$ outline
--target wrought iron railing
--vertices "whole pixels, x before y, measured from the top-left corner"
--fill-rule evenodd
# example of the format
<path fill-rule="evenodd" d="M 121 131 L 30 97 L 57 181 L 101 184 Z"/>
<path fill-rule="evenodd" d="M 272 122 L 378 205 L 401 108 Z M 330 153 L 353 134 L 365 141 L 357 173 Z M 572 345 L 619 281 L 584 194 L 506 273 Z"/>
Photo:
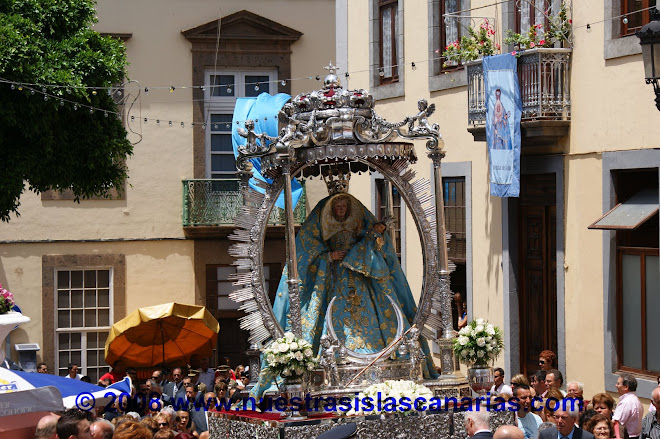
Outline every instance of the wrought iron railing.
<path fill-rule="evenodd" d="M 563 121 L 570 121 L 570 60 L 572 49 L 554 48 L 542 48 L 525 51 L 518 58 L 518 77 L 522 101 L 522 121 L 544 120 Z M 484 125 L 486 121 L 485 89 L 484 85 L 482 61 L 475 61 L 467 64 L 468 100 L 468 124 L 473 126 Z"/>
<path fill-rule="evenodd" d="M 243 204 L 243 200 L 239 188 L 238 179 L 192 179 L 183 181 L 183 226 L 211 226 L 216 225 L 225 226 L 234 224 L 234 219 Z M 300 224 L 306 219 L 306 197 L 305 188 L 303 183 L 303 194 L 294 211 L 294 219 L 296 224 Z M 269 225 L 280 225 L 285 223 L 285 213 L 283 209 L 274 207 L 270 214 Z"/>

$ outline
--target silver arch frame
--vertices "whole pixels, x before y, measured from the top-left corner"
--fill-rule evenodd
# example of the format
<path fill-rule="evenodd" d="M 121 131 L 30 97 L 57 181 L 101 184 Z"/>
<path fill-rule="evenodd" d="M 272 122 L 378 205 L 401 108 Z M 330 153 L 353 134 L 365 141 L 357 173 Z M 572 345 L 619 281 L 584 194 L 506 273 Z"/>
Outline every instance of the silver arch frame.
<path fill-rule="evenodd" d="M 237 242 L 231 246 L 229 253 L 237 259 L 235 265 L 248 272 L 235 274 L 232 279 L 241 288 L 230 294 L 230 298 L 242 304 L 239 308 L 248 314 L 241 319 L 241 328 L 250 331 L 249 340 L 251 344 L 269 344 L 271 340 L 284 336 L 284 330 L 276 319 L 265 288 L 265 280 L 263 274 L 263 249 L 268 218 L 277 198 L 284 187 L 284 176 L 280 175 L 271 185 L 264 184 L 265 194 L 260 194 L 247 186 L 251 174 L 246 172 L 241 175 L 244 205 L 236 219 L 236 229 L 228 238 Z M 364 157 L 355 159 L 374 168 L 391 181 L 403 198 L 415 222 L 420 238 L 424 261 L 422 290 L 413 323 L 418 326 L 426 339 L 433 340 L 437 338 L 437 331 L 442 329 L 442 320 L 438 314 L 432 313 L 432 309 L 441 311 L 441 295 L 440 280 L 437 275 L 437 239 L 435 231 L 435 206 L 430 189 L 430 182 L 424 178 L 413 181 L 416 172 L 409 168 L 409 160 L 401 159 L 392 162 L 376 157 Z M 296 161 L 291 167 L 291 175 L 295 176 L 312 163 Z M 291 318 L 300 320 L 300 310 L 291 309 Z"/>

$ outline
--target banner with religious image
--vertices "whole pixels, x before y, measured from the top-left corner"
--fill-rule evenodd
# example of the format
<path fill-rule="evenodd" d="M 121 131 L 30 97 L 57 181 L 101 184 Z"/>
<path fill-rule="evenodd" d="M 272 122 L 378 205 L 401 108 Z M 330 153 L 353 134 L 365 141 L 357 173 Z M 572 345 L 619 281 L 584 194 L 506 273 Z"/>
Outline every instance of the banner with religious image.
<path fill-rule="evenodd" d="M 517 73 L 517 58 L 510 54 L 496 55 L 483 58 L 483 69 L 486 98 L 486 136 L 489 154 L 490 170 L 491 195 L 501 197 L 518 197 L 520 190 L 520 152 L 521 144 L 520 125 L 522 109 L 522 104 Z"/>

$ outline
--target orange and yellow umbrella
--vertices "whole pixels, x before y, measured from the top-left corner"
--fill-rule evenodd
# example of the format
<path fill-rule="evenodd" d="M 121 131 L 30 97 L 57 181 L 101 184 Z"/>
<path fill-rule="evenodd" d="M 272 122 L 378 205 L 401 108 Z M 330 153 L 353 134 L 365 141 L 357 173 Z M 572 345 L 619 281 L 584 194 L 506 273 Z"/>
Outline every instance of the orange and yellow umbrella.
<path fill-rule="evenodd" d="M 175 303 L 167 303 L 138 309 L 113 325 L 105 346 L 105 361 L 112 366 L 119 360 L 126 366 L 141 367 L 149 367 L 168 364 L 186 364 L 192 355 L 210 356 L 219 331 L 219 323 L 203 306 L 187 305 Z"/>

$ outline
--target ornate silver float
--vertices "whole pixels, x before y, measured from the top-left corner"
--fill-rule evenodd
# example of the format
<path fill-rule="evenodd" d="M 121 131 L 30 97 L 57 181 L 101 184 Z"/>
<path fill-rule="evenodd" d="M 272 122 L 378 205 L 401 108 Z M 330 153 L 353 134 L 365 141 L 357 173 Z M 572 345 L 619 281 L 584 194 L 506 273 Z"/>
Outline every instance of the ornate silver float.
<path fill-rule="evenodd" d="M 374 111 L 374 97 L 365 90 L 347 90 L 342 87 L 331 62 L 322 90 L 297 95 L 288 102 L 279 113 L 280 134 L 276 137 L 255 133 L 253 122 L 247 121 L 239 133 L 247 142 L 240 148 L 237 164 L 244 204 L 235 221 L 236 229 L 229 238 L 235 241 L 230 250 L 237 268 L 246 271 L 235 275 L 234 280 L 241 287 L 230 295 L 247 315 L 241 319 L 241 327 L 249 331 L 252 346 L 265 346 L 285 333 L 274 315 L 265 287 L 263 272 L 263 246 L 269 215 L 280 192 L 284 190 L 286 227 L 288 283 L 291 329 L 298 336 L 302 335 L 291 186 L 291 179 L 297 176 L 307 177 L 374 170 L 379 172 L 398 190 L 411 213 L 419 234 L 423 255 L 423 284 L 411 335 L 404 337 L 400 329 L 395 342 L 379 354 L 387 354 L 403 344 L 400 349 L 414 350 L 420 336 L 437 343 L 440 351 L 440 379 L 424 383 L 443 396 L 455 396 L 468 394 L 467 382 L 460 372 L 452 348 L 453 333 L 449 279 L 450 267 L 448 259 L 440 164 L 445 153 L 438 125 L 428 121 L 436 107 L 422 99 L 418 104 L 419 113 L 396 123 L 387 122 Z M 379 362 L 376 354 L 365 356 L 339 349 L 340 361 L 334 366 L 332 361 L 324 361 L 325 377 L 312 383 L 312 388 L 319 392 L 333 391 L 352 382 L 351 378 L 364 369 L 365 363 L 374 364 L 366 375 L 369 384 L 387 379 L 419 377 L 415 370 L 418 360 L 410 351 L 411 360 Z M 425 179 L 415 179 L 415 171 L 408 166 L 418 160 L 413 144 L 406 141 L 426 139 L 427 156 L 432 160 L 434 172 L 434 194 L 430 193 L 431 182 Z M 264 195 L 248 187 L 251 174 L 251 163 L 248 159 L 260 156 L 263 174 L 273 180 L 273 184 L 263 184 Z M 334 331 L 329 331 L 329 339 L 325 345 L 338 347 Z"/>

